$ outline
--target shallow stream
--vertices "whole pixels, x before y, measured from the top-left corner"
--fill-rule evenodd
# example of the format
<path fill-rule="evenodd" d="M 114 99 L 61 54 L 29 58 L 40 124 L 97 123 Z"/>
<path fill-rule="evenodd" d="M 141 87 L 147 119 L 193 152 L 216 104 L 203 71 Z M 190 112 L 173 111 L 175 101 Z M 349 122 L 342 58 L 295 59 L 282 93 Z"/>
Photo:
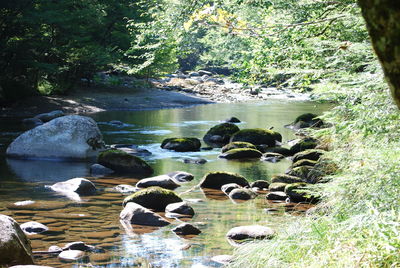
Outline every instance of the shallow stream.
<path fill-rule="evenodd" d="M 35 258 L 37 264 L 59 267 L 157 267 L 220 267 L 209 259 L 213 256 L 232 253 L 235 248 L 226 241 L 225 235 L 231 228 L 242 225 L 257 224 L 269 226 L 277 231 L 308 208 L 304 205 L 267 202 L 264 192 L 254 200 L 237 203 L 232 201 L 219 191 L 203 191 L 199 189 L 183 194 L 182 198 L 189 200 L 196 213 L 194 217 L 188 221 L 198 226 L 203 231 L 200 235 L 190 238 L 177 237 L 171 230 L 179 221 L 174 219 L 169 227 L 155 228 L 135 226 L 130 230 L 125 230 L 118 220 L 124 195 L 106 190 L 118 184 L 135 184 L 138 178 L 117 177 L 90 178 L 89 168 L 92 163 L 40 161 L 29 161 L 6 159 L 4 153 L 8 144 L 23 131 L 19 119 L 0 119 L 0 213 L 11 216 L 21 224 L 28 221 L 38 221 L 48 226 L 51 230 L 42 234 L 30 236 L 34 251 L 46 250 L 53 245 L 64 246 L 67 242 L 81 241 L 99 248 L 102 252 L 90 254 L 87 259 L 78 263 L 61 262 L 56 256 L 42 255 Z M 91 115 L 98 123 L 107 144 L 135 144 L 150 151 L 152 155 L 143 158 L 155 169 L 154 176 L 180 170 L 192 173 L 196 179 L 177 189 L 178 194 L 190 189 L 199 182 L 203 175 L 211 171 L 227 171 L 239 173 L 251 181 L 262 179 L 270 179 L 272 175 L 284 172 L 290 164 L 290 160 L 284 160 L 278 163 L 271 163 L 259 161 L 229 161 L 218 158 L 219 149 L 207 150 L 191 153 L 179 153 L 167 151 L 160 148 L 161 140 L 170 137 L 197 137 L 201 139 L 209 128 L 232 116 L 238 117 L 243 122 L 237 125 L 241 128 L 272 127 L 282 134 L 284 142 L 296 138 L 292 130 L 282 127 L 294 120 L 300 114 L 310 112 L 320 114 L 330 106 L 307 102 L 274 101 L 233 104 L 214 104 L 195 106 L 182 109 L 171 109 L 140 111 L 109 111 Z M 45 186 L 74 177 L 88 177 L 102 191 L 97 195 L 86 198 L 79 203 L 50 191 Z M 205 158 L 208 162 L 202 165 L 183 163 L 184 158 Z M 35 203 L 22 208 L 12 203 L 32 199 Z M 123 125 L 109 124 L 111 120 L 123 121 Z M 277 211 L 267 213 L 264 208 L 276 208 Z"/>

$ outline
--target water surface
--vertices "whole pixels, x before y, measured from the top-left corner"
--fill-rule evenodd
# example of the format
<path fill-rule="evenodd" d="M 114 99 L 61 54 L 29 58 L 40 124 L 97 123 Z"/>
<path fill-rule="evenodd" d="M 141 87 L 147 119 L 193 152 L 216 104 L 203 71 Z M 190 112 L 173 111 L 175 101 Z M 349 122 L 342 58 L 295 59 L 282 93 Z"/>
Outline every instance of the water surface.
<path fill-rule="evenodd" d="M 12 216 L 20 223 L 35 220 L 47 225 L 51 230 L 47 233 L 30 236 L 34 251 L 45 250 L 52 245 L 62 246 L 68 242 L 83 241 L 96 246 L 104 251 L 88 255 L 87 259 L 79 264 L 60 262 L 56 256 L 38 256 L 35 261 L 39 264 L 60 267 L 78 267 L 79 265 L 101 267 L 219 267 L 209 259 L 218 254 L 231 254 L 234 248 L 225 238 L 226 231 L 236 226 L 256 223 L 269 226 L 278 231 L 293 218 L 308 207 L 299 205 L 267 202 L 263 192 L 254 200 L 237 203 L 230 200 L 220 191 L 204 191 L 197 189 L 181 195 L 185 199 L 189 199 L 196 213 L 192 219 L 183 219 L 196 225 L 203 231 L 200 235 L 190 238 L 177 236 L 170 230 L 181 222 L 171 219 L 171 225 L 161 228 L 152 228 L 140 226 L 122 226 L 118 219 L 123 198 L 122 194 L 109 191 L 113 186 L 120 184 L 135 184 L 139 178 L 123 177 L 90 178 L 101 191 L 98 195 L 85 198 L 79 202 L 49 191 L 46 185 L 76 177 L 90 177 L 89 170 L 91 163 L 46 161 L 26 161 L 5 158 L 4 153 L 7 145 L 24 130 L 17 119 L 1 119 L 0 124 L 0 213 Z M 194 180 L 177 189 L 178 193 L 186 192 L 199 182 L 204 174 L 211 171 L 226 171 L 239 173 L 251 181 L 262 179 L 270 179 L 272 175 L 284 172 L 290 164 L 290 160 L 284 160 L 279 163 L 270 163 L 259 161 L 229 161 L 218 158 L 219 149 L 205 150 L 189 153 L 177 153 L 161 149 L 160 144 L 163 139 L 170 137 L 195 137 L 202 138 L 209 128 L 232 116 L 238 117 L 243 122 L 237 125 L 241 128 L 272 128 L 282 134 L 284 142 L 296 138 L 292 130 L 282 127 L 294 120 L 298 115 L 308 112 L 319 114 L 330 106 L 308 102 L 275 101 L 234 104 L 211 104 L 186 108 L 143 111 L 109 111 L 91 115 L 98 123 L 107 144 L 134 144 L 150 151 L 152 155 L 144 157 L 154 169 L 157 175 L 179 170 L 190 172 L 196 176 Z M 184 158 L 207 158 L 207 163 L 203 165 L 183 163 Z M 23 207 L 12 205 L 15 201 L 32 200 L 37 203 Z M 277 213 L 266 213 L 263 208 L 279 208 Z M 113 120 L 122 121 L 122 126 L 109 122 Z"/>

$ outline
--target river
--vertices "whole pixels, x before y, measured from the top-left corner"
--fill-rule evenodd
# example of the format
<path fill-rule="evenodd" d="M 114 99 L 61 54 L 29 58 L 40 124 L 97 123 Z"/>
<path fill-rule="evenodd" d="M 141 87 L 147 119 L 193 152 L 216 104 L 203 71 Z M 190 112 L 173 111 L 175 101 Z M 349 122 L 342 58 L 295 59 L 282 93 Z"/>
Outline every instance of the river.
<path fill-rule="evenodd" d="M 182 238 L 174 234 L 171 229 L 180 222 L 175 220 L 170 226 L 159 228 L 136 226 L 128 232 L 123 228 L 118 219 L 124 195 L 107 190 L 118 184 L 134 184 L 138 179 L 126 177 L 115 177 L 91 178 L 89 170 L 91 163 L 44 161 L 29 161 L 6 159 L 4 153 L 9 143 L 23 131 L 19 119 L 12 118 L 0 120 L 0 213 L 11 216 L 21 224 L 28 221 L 38 221 L 48 226 L 51 230 L 42 234 L 30 236 L 34 251 L 46 250 L 53 245 L 64 246 L 67 242 L 82 241 L 102 250 L 77 263 L 68 263 L 60 261 L 56 256 L 38 256 L 34 259 L 37 264 L 58 267 L 93 267 L 136 267 L 220 267 L 209 259 L 213 256 L 223 254 L 232 254 L 234 247 L 224 238 L 227 231 L 233 227 L 255 223 L 268 226 L 278 231 L 294 217 L 301 215 L 308 207 L 300 205 L 268 202 L 265 198 L 265 193 L 250 201 L 234 203 L 220 191 L 203 192 L 200 188 L 182 195 L 183 199 L 200 199 L 190 203 L 196 214 L 189 222 L 195 224 L 202 230 L 201 234 L 192 238 Z M 309 112 L 320 114 L 325 110 L 329 109 L 330 105 L 296 101 L 245 102 L 243 103 L 202 105 L 179 109 L 169 109 L 138 111 L 108 111 L 90 115 L 98 123 L 107 144 L 135 144 L 153 153 L 143 158 L 155 169 L 154 176 L 180 170 L 192 173 L 196 179 L 177 189 L 177 193 L 183 193 L 197 184 L 204 174 L 211 171 L 227 171 L 239 173 L 251 181 L 262 179 L 270 179 L 272 175 L 284 172 L 292 162 L 286 159 L 278 163 L 273 163 L 258 161 L 230 161 L 218 158 L 219 149 L 203 150 L 199 152 L 179 153 L 167 151 L 160 148 L 161 140 L 170 137 L 197 137 L 201 139 L 209 128 L 232 116 L 239 118 L 242 122 L 237 125 L 241 128 L 273 128 L 282 134 L 284 142 L 296 138 L 293 131 L 283 126 L 290 123 L 300 114 Z M 97 195 L 86 198 L 79 203 L 51 191 L 45 186 L 74 177 L 88 177 L 102 191 Z M 183 158 L 200 158 L 208 160 L 204 165 L 183 163 Z M 37 202 L 22 209 L 12 203 L 31 199 Z M 125 124 L 119 126 L 108 123 L 112 120 L 119 120 Z M 273 214 L 265 212 L 264 208 L 278 208 Z"/>

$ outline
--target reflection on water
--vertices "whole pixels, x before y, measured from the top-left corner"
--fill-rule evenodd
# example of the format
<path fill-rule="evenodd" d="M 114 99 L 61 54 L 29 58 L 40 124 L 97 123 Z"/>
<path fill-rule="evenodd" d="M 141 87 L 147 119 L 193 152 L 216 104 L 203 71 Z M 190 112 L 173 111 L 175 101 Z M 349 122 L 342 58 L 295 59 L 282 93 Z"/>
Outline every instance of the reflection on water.
<path fill-rule="evenodd" d="M 260 224 L 270 226 L 279 232 L 281 226 L 288 224 L 293 216 L 307 209 L 305 205 L 268 202 L 265 198 L 265 193 L 261 193 L 255 200 L 237 203 L 233 202 L 220 191 L 212 190 L 203 191 L 197 188 L 191 191 L 205 173 L 212 171 L 224 171 L 237 172 L 252 181 L 260 179 L 269 179 L 272 175 L 283 172 L 290 164 L 289 159 L 276 163 L 263 162 L 257 160 L 245 162 L 219 159 L 219 149 L 185 153 L 178 153 L 164 150 L 159 147 L 163 139 L 170 137 L 197 137 L 201 139 L 209 128 L 232 116 L 242 119 L 239 128 L 272 127 L 282 134 L 285 142 L 295 137 L 292 131 L 282 126 L 294 120 L 299 114 L 307 112 L 319 113 L 329 107 L 306 102 L 262 102 L 264 103 L 228 104 L 216 104 L 199 106 L 183 109 L 176 109 L 128 112 L 124 111 L 102 112 L 92 116 L 99 124 L 107 144 L 134 144 L 152 152 L 146 159 L 155 170 L 155 175 L 163 174 L 178 170 L 194 173 L 195 179 L 175 190 L 188 200 L 196 213 L 192 219 L 170 219 L 172 225 L 160 228 L 151 228 L 140 226 L 123 226 L 118 219 L 124 195 L 110 191 L 113 186 L 120 184 L 135 184 L 138 179 L 129 177 L 107 178 L 90 178 L 100 190 L 98 195 L 87 197 L 78 202 L 49 191 L 45 185 L 75 177 L 88 177 L 90 163 L 39 161 L 26 161 L 0 158 L 0 213 L 12 216 L 20 223 L 35 220 L 47 225 L 51 230 L 42 234 L 30 236 L 34 250 L 45 250 L 52 245 L 62 246 L 68 242 L 79 241 L 94 245 L 104 250 L 90 255 L 86 263 L 63 263 L 53 256 L 45 255 L 36 257 L 36 263 L 58 267 L 67 267 L 85 265 L 99 267 L 168 267 L 219 267 L 209 259 L 215 255 L 232 253 L 233 247 L 225 238 L 226 231 L 236 226 L 250 224 Z M 16 120 L 0 121 L 0 151 L 4 152 L 7 144 L 23 130 Z M 179 237 L 170 230 L 183 220 L 191 222 L 203 231 L 200 235 L 190 238 Z M 208 161 L 202 165 L 183 163 L 184 158 L 203 158 Z M 28 202 L 23 207 L 12 203 L 24 200 L 32 200 L 36 203 Z M 110 122 L 117 119 L 123 123 Z"/>

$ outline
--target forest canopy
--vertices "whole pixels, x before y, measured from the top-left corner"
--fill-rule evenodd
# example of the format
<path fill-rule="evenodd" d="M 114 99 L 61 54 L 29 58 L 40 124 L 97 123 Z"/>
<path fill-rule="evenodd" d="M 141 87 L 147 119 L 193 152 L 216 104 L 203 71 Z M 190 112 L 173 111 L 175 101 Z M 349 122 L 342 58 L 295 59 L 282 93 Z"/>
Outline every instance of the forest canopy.
<path fill-rule="evenodd" d="M 358 8 L 354 0 L 333 1 L 285 0 L 260 1 L 256 0 L 199 1 L 177 0 L 128 1 L 80 0 L 51 1 L 47 0 L 17 0 L 13 1 L 3 1 L 0 7 L 0 37 L 2 41 L 0 47 L 0 65 L 3 71 L 0 75 L 1 98 L 11 100 L 37 93 L 45 94 L 69 92 L 80 80 L 91 81 L 96 72 L 110 70 L 138 76 L 158 76 L 179 70 L 183 71 L 204 68 L 218 70 L 225 74 L 232 74 L 239 81 L 250 84 L 265 83 L 282 78 L 287 86 L 307 89 L 309 85 L 337 69 L 352 72 L 363 71 L 373 57 L 368 49 L 367 33 Z"/>

